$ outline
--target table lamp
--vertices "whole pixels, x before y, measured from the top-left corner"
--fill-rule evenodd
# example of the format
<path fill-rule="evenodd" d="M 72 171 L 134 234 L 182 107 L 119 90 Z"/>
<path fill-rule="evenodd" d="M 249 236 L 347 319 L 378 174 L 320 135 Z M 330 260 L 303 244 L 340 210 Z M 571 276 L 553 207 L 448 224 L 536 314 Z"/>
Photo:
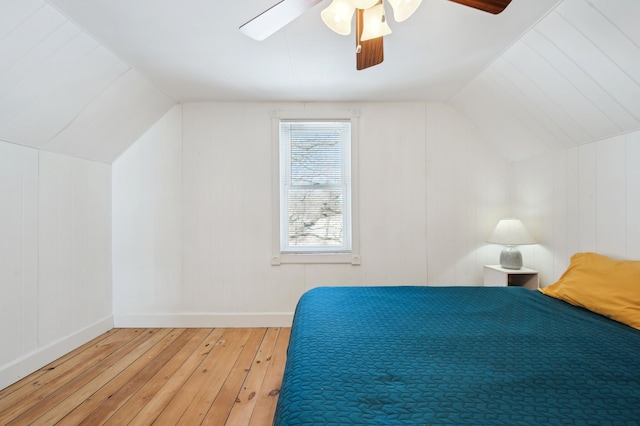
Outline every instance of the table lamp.
<path fill-rule="evenodd" d="M 526 245 L 537 243 L 519 219 L 501 219 L 498 223 L 488 239 L 489 243 L 501 244 L 505 246 L 501 252 L 500 257 L 500 267 L 507 269 L 519 269 L 523 266 L 522 255 L 520 251 L 514 246 L 519 245 Z"/>

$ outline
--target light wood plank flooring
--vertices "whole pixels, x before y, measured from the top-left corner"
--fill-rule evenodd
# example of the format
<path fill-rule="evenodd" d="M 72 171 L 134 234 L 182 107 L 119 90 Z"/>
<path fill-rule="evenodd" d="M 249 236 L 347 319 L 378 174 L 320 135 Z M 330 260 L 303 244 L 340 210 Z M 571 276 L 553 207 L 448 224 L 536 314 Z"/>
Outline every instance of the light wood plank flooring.
<path fill-rule="evenodd" d="M 225 329 L 113 329 L 0 392 L 0 425 L 151 425 L 271 425 L 283 373 L 290 328 Z"/>

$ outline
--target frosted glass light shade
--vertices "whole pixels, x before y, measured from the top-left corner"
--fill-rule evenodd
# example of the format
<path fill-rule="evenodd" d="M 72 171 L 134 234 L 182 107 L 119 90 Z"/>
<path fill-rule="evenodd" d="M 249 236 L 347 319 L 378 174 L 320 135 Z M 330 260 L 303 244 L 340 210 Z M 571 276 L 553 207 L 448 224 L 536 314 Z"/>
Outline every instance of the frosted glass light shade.
<path fill-rule="evenodd" d="M 324 23 L 333 31 L 341 35 L 347 35 L 351 33 L 351 25 L 352 19 L 355 9 L 350 0 L 334 0 L 331 4 L 321 12 L 321 17 Z"/>
<path fill-rule="evenodd" d="M 395 21 L 400 22 L 404 21 L 412 15 L 417 9 L 421 5 L 422 0 L 387 0 L 393 9 Z"/>
<path fill-rule="evenodd" d="M 359 40 L 364 41 L 384 36 L 390 34 L 392 32 L 386 21 L 385 11 L 382 3 L 365 10 L 363 16 L 363 32 Z"/>
<path fill-rule="evenodd" d="M 360 9 L 364 9 L 362 10 L 368 9 L 375 5 L 380 0 L 350 0 L 350 2 L 353 6 L 355 8 Z"/>

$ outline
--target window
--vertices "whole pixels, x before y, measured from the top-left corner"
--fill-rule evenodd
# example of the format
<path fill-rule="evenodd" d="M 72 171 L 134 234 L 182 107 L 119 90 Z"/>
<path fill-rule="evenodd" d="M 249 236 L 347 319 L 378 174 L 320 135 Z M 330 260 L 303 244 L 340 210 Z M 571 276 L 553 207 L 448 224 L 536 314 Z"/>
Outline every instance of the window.
<path fill-rule="evenodd" d="M 273 189 L 277 196 L 277 211 L 273 213 L 277 218 L 277 245 L 274 231 L 274 245 L 273 264 L 288 263 L 359 263 L 354 236 L 354 188 L 353 180 L 354 118 L 343 113 L 328 117 L 315 118 L 299 116 L 287 117 L 279 116 L 274 122 L 274 137 L 277 141 L 277 155 L 273 166 L 277 174 L 277 188 Z"/>
<path fill-rule="evenodd" d="M 329 252 L 351 252 L 351 216 L 350 159 L 351 125 L 350 121 L 280 121 L 280 252 L 287 253 Z"/>

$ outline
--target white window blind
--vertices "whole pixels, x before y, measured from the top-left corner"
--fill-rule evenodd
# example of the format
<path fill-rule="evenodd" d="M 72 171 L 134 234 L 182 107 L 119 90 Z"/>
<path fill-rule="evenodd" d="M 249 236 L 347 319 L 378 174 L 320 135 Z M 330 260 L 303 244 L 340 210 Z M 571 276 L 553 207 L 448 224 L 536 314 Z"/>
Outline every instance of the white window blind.
<path fill-rule="evenodd" d="M 280 250 L 284 253 L 338 253 L 351 251 L 351 125 L 350 120 L 340 121 L 290 121 L 282 120 L 280 125 Z"/>

